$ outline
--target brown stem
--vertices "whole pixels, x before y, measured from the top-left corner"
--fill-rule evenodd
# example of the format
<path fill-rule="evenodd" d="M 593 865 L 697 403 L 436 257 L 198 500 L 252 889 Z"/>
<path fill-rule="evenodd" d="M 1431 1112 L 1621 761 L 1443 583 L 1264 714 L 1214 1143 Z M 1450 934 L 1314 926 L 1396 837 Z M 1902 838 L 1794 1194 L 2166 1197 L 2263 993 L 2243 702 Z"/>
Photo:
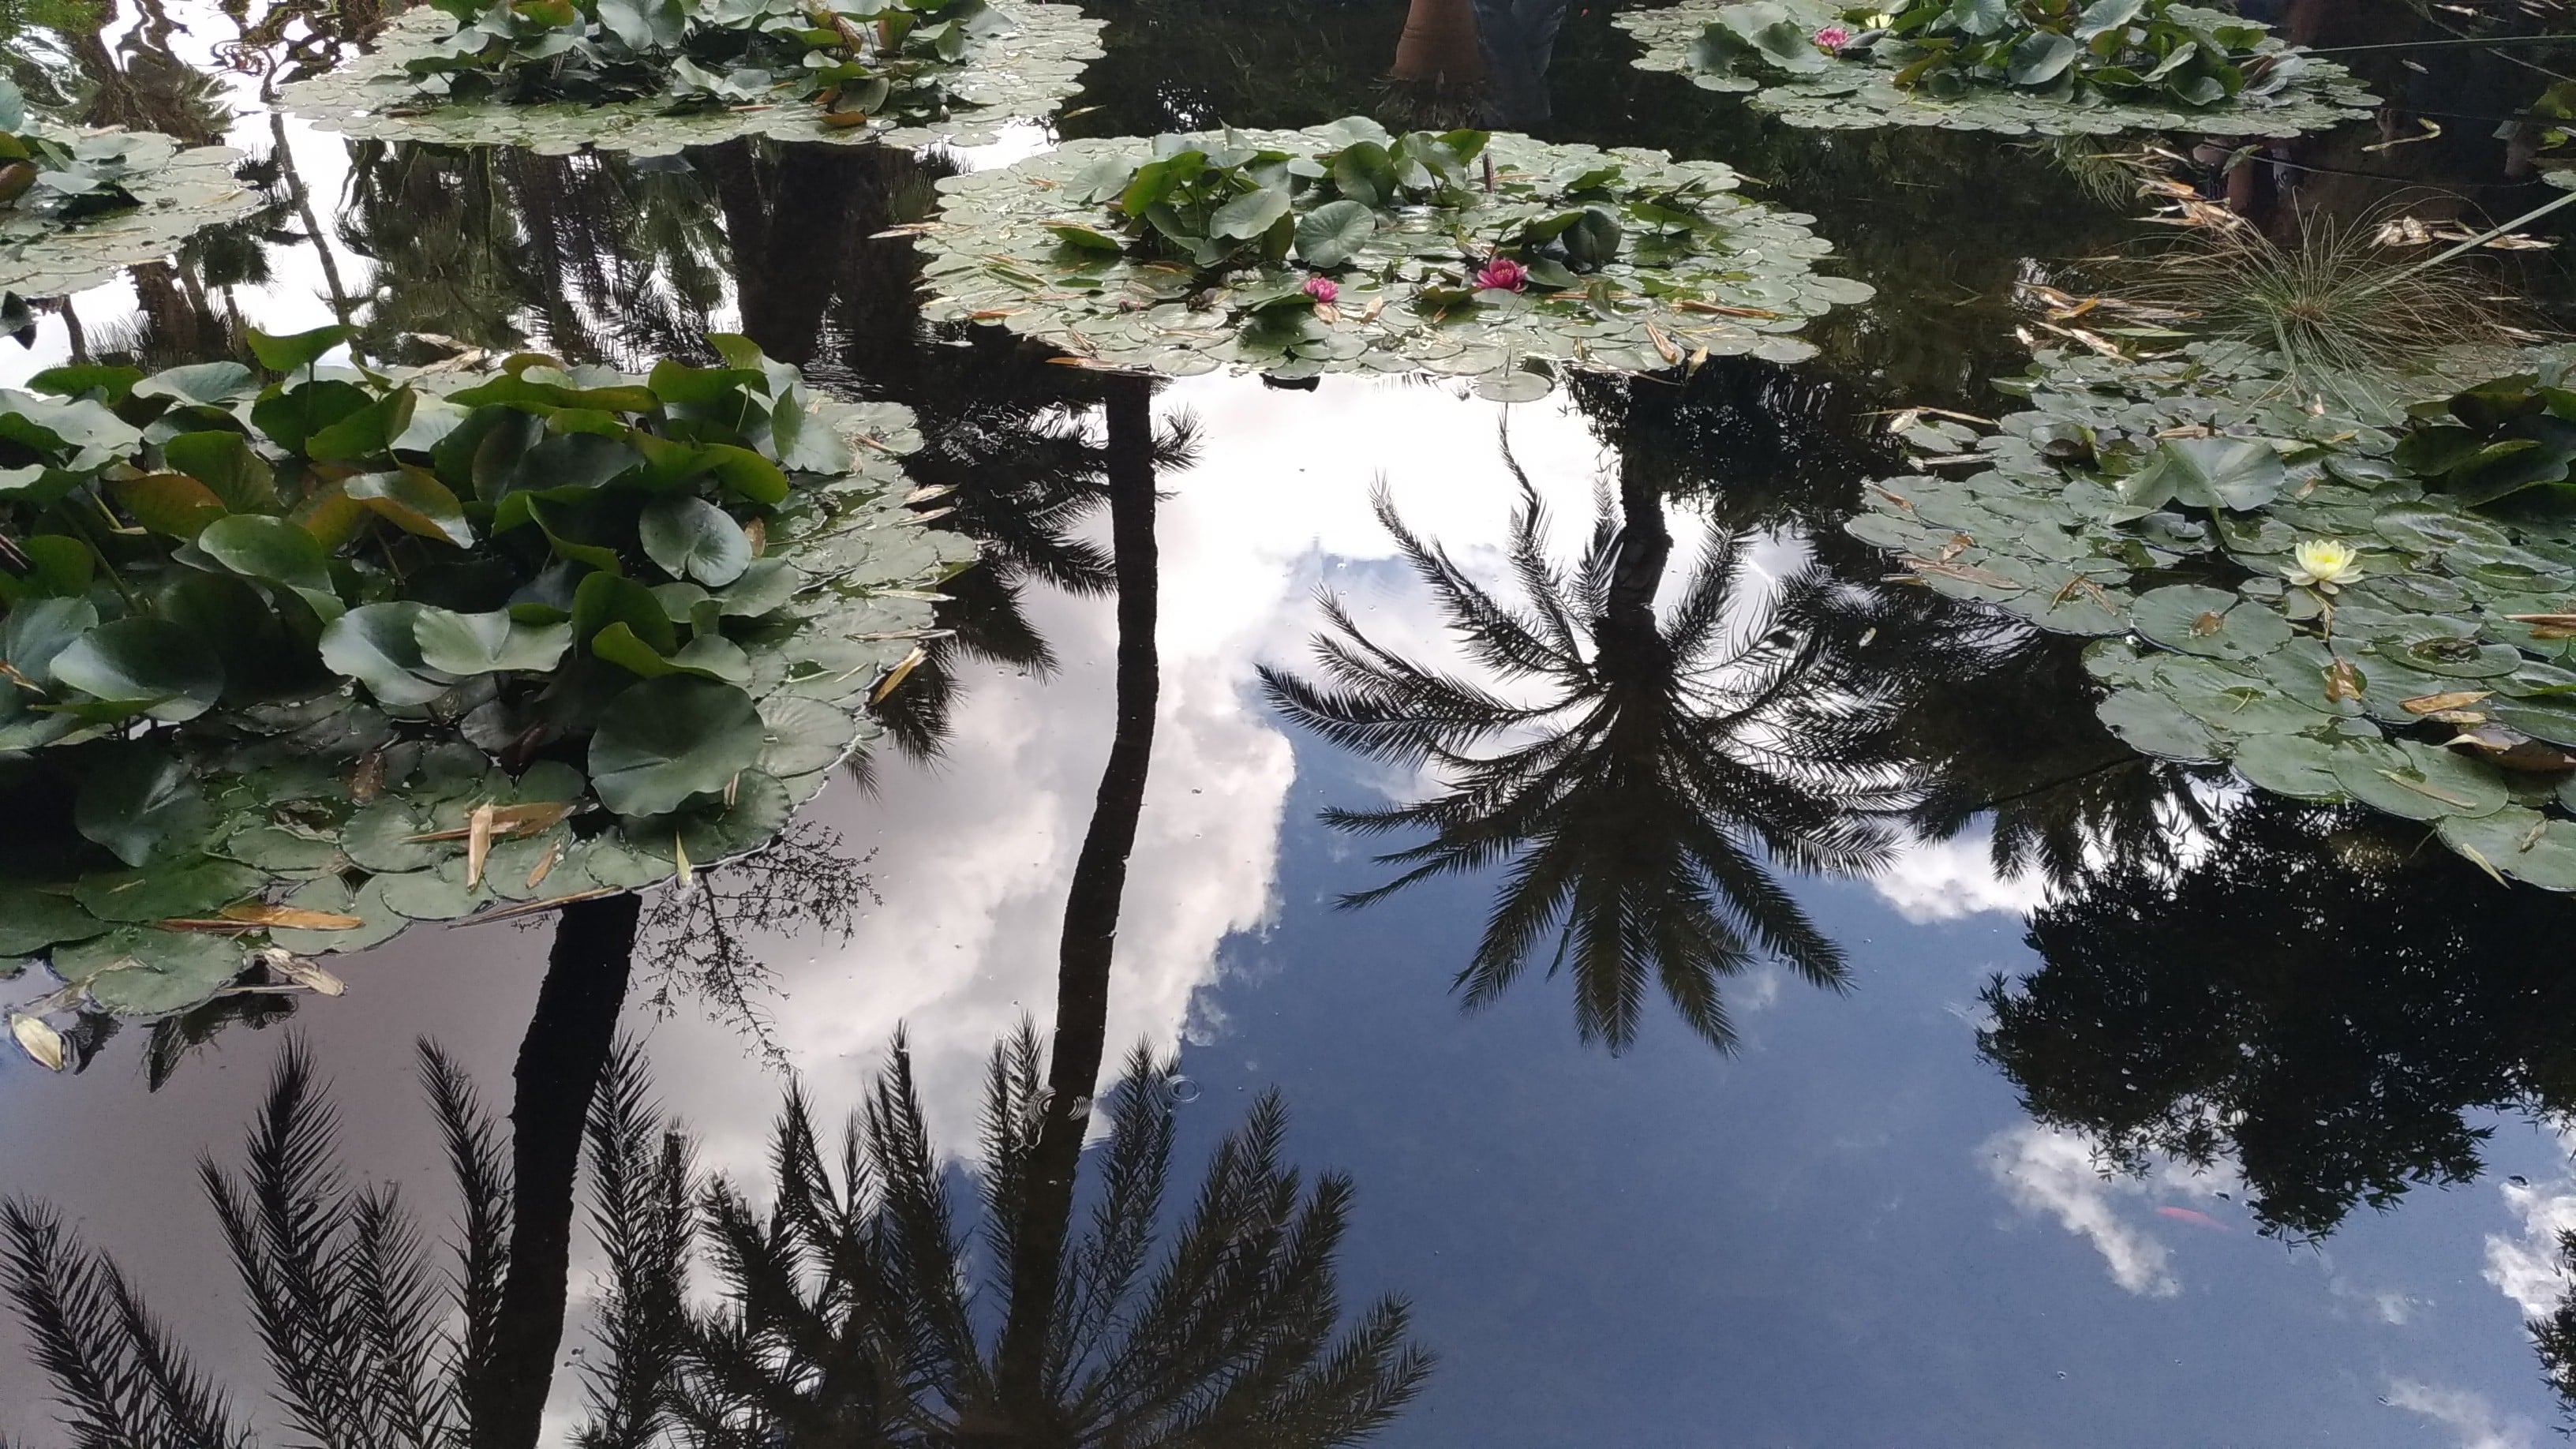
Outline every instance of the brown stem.
<path fill-rule="evenodd" d="M 999 1355 L 997 1385 L 1007 1416 L 1032 1432 L 1045 1423 L 1044 1368 L 1073 1202 L 1076 1169 L 1105 1051 L 1111 968 L 1128 862 L 1136 838 L 1152 747 L 1159 686 L 1156 644 L 1157 586 L 1151 384 L 1142 376 L 1114 378 L 1108 387 L 1109 483 L 1117 582 L 1116 724 L 1113 740 L 1069 890 L 1060 947 L 1057 1009 L 1049 1065 L 1048 1092 L 1016 1235 L 1008 1313 Z"/>
<path fill-rule="evenodd" d="M 632 892 L 566 905 L 559 918 L 547 971 L 514 1069 L 512 1229 L 506 1275 L 490 1358 L 467 1391 L 473 1449 L 535 1449 L 564 1323 L 576 1176 L 587 1110 L 610 1056 L 628 982 L 642 899 Z"/>

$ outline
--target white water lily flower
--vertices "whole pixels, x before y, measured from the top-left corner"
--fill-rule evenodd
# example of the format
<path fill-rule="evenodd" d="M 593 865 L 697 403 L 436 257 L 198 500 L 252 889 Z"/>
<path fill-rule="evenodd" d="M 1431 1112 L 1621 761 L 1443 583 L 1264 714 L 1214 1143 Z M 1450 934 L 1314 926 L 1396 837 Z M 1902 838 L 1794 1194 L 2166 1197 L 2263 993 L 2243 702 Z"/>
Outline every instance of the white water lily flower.
<path fill-rule="evenodd" d="M 2361 571 L 2359 551 L 2343 540 L 2312 539 L 2299 542 L 2294 551 L 2295 563 L 2281 571 L 2292 584 L 2316 588 L 2329 593 L 2359 577 Z"/>

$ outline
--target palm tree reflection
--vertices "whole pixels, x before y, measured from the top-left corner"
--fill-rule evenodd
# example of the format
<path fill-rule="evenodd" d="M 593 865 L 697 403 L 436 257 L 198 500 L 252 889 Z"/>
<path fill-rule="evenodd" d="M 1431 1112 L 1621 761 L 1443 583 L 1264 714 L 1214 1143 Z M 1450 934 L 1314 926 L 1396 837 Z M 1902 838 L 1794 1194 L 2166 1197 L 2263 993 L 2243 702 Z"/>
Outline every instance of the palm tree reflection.
<path fill-rule="evenodd" d="M 1650 979 L 1703 1038 L 1723 1048 L 1734 1038 L 1718 985 L 1768 955 L 1816 985 L 1838 990 L 1848 982 L 1847 958 L 1772 875 L 1773 862 L 1796 870 L 1863 872 L 1888 859 L 1892 835 L 1871 813 L 1899 798 L 1873 686 L 1809 626 L 1831 580 L 1804 566 L 1760 599 L 1743 590 L 1755 534 L 1715 529 L 1668 612 L 1655 609 L 1673 546 L 1659 494 L 1628 468 L 1616 503 L 1604 495 L 1587 545 L 1571 573 L 1547 558 L 1545 513 L 1528 478 L 1510 530 L 1509 563 L 1523 600 L 1509 603 L 1468 576 L 1439 545 L 1412 532 L 1382 493 L 1377 512 L 1472 660 L 1495 677 L 1492 686 L 1424 665 L 1370 639 L 1337 599 L 1324 600 L 1330 630 L 1316 639 L 1317 679 L 1264 669 L 1271 700 L 1290 718 L 1373 760 L 1440 774 L 1442 793 L 1406 805 L 1327 811 L 1333 826 L 1366 836 L 1427 829 L 1431 838 L 1379 857 L 1404 869 L 1389 883 L 1344 898 L 1363 906 L 1433 877 L 1509 864 L 1480 941 L 1456 981 L 1470 1007 L 1505 991 L 1553 934 L 1556 964 L 1571 964 L 1580 1033 L 1620 1050 L 1634 1040 Z"/>
<path fill-rule="evenodd" d="M 791 1090 L 774 1136 L 772 1205 L 762 1211 L 727 1179 L 701 1180 L 685 1133 L 654 1106 L 636 1054 L 613 1052 L 582 1107 L 591 1223 L 607 1272 L 577 1443 L 587 1446 L 1050 1446 L 1266 1446 L 1305 1449 L 1354 1444 L 1385 1426 L 1422 1388 L 1431 1360 L 1409 1340 L 1407 1304 L 1383 1297 L 1342 1330 L 1335 1262 L 1353 1194 L 1348 1178 L 1326 1173 L 1307 1189 L 1281 1159 L 1287 1116 L 1267 1094 L 1216 1148 L 1192 1206 L 1156 1253 L 1174 1146 L 1175 1065 L 1138 1050 L 1100 1108 L 1110 1125 L 1088 1225 L 1041 1286 L 1039 1375 L 1028 1394 L 1017 1388 L 986 1294 L 1013 1310 L 1047 1091 L 1036 1034 L 1025 1027 L 992 1055 L 978 1193 L 985 1220 L 979 1235 L 961 1234 L 901 1038 L 866 1105 L 828 1158 L 803 1095 Z M 534 1444 L 550 1377 L 520 1358 L 524 1305 L 512 1300 L 525 1232 L 509 1149 L 460 1069 L 428 1045 L 421 1064 L 460 1199 L 452 1266 L 442 1275 L 415 1219 L 390 1187 L 352 1187 L 338 1159 L 336 1122 L 307 1055 L 293 1043 L 281 1057 L 239 1173 L 202 1167 L 289 1425 L 312 1443 L 413 1449 Z M 247 1449 L 254 1441 L 230 1395 L 197 1367 L 111 1260 L 82 1246 L 50 1210 L 17 1200 L 0 1207 L 0 1281 L 17 1305 L 77 1443 L 122 1448 Z M 708 1311 L 692 1309 L 685 1288 L 702 1238 L 720 1297 Z M 981 1257 L 989 1287 L 978 1290 L 960 1266 Z"/>
<path fill-rule="evenodd" d="M 1348 1179 L 1327 1174 L 1306 1191 L 1282 1161 L 1285 1109 L 1269 1095 L 1216 1147 L 1200 1191 L 1157 1262 L 1153 1248 L 1173 1156 L 1175 1067 L 1139 1049 L 1099 1108 L 1109 1124 L 1095 1209 L 1059 1272 L 1042 1275 L 1043 1351 L 1034 1397 L 1019 1391 L 1001 1339 L 976 1328 L 984 1298 L 957 1266 L 975 1256 L 958 1228 L 902 1041 L 830 1164 L 802 1097 L 790 1095 L 772 1149 L 777 1199 L 765 1214 L 722 1181 L 705 1194 L 708 1228 L 727 1306 L 694 1325 L 674 1414 L 696 1443 L 783 1447 L 868 1444 L 1101 1446 L 1334 1445 L 1353 1443 L 1387 1424 L 1423 1383 L 1430 1361 L 1407 1341 L 1406 1304 L 1382 1298 L 1339 1336 L 1334 1261 L 1352 1195 Z M 1038 1041 L 1025 1027 L 991 1058 L 978 1183 L 986 1281 L 1017 1310 L 1019 1222 L 1047 1102 Z"/>

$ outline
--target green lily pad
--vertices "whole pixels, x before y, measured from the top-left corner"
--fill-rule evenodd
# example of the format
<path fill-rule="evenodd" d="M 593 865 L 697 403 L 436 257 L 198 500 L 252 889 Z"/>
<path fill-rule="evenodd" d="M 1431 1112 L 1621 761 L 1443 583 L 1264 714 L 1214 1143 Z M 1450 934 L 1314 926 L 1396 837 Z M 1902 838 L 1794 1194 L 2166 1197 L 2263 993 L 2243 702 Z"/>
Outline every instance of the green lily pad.
<path fill-rule="evenodd" d="M 342 877 L 331 875 L 309 881 L 284 897 L 282 904 L 300 909 L 359 918 L 363 924 L 354 928 L 327 930 L 275 927 L 267 932 L 272 945 L 302 955 L 352 952 L 368 949 L 392 938 L 409 924 L 410 918 L 394 910 L 383 898 L 383 884 L 400 876 L 375 876 L 353 890 Z"/>
<path fill-rule="evenodd" d="M 195 634 L 176 624 L 156 618 L 134 617 L 103 623 L 61 649 L 52 660 L 52 675 L 63 684 L 130 712 L 173 723 L 192 719 L 212 708 L 222 693 L 225 678 L 220 662 Z"/>
<path fill-rule="evenodd" d="M 2533 810 L 2508 807 L 2482 817 L 2445 817 L 2436 828 L 2447 845 L 2502 874 L 2548 890 L 2576 892 L 2576 823 L 2548 818 Z"/>
<path fill-rule="evenodd" d="M 142 869 L 84 875 L 74 890 L 74 897 L 93 917 L 112 922 L 137 922 L 210 916 L 224 907 L 252 896 L 267 882 L 264 874 L 226 859 L 202 857 L 159 862 Z"/>
<path fill-rule="evenodd" d="M 190 1008 L 212 997 L 240 974 L 245 964 L 240 945 L 223 935 L 126 926 L 54 952 L 52 969 L 67 981 L 85 984 L 92 1000 L 107 1011 L 155 1016 Z"/>
<path fill-rule="evenodd" d="M 762 700 L 759 707 L 766 737 L 759 766 L 768 773 L 782 778 L 830 768 L 847 754 L 858 732 L 852 716 L 825 702 L 784 692 Z"/>
<path fill-rule="evenodd" d="M 1643 47 L 1633 64 L 1642 69 L 1682 73 L 1703 89 L 1746 94 L 1753 104 L 1796 126 L 1831 130 L 1907 126 L 2016 135 L 2110 136 L 2126 132 L 2175 132 L 2206 137 L 2295 136 L 2370 115 L 2377 100 L 2340 66 L 2306 53 L 2294 53 L 2267 35 L 2255 43 L 2280 74 L 2242 88 L 2236 97 L 2185 98 L 2141 87 L 2136 97 L 2087 96 L 2081 104 L 2055 93 L 2074 54 L 2063 44 L 2031 37 L 1990 82 L 1944 89 L 1898 85 L 1899 70 L 1858 50 L 1826 59 L 1809 38 L 1825 25 L 1843 23 L 1843 7 L 1826 0 L 1767 0 L 1751 5 L 1726 0 L 1690 0 L 1667 8 L 1617 11 L 1612 20 Z M 1730 16 L 1742 11 L 1766 18 L 1776 10 L 1780 37 L 1771 44 L 1727 43 Z M 2172 13 L 2203 25 L 2244 26 L 2235 15 L 2177 5 Z M 1969 10 L 1994 0 L 1961 0 L 1958 9 Z"/>
<path fill-rule="evenodd" d="M 2291 734 L 2268 734 L 2244 740 L 2231 755 L 2231 764 L 2257 787 L 2292 798 L 2314 801 L 2341 800 L 2346 793 L 2336 772 L 2337 747 L 2314 737 Z"/>
<path fill-rule="evenodd" d="M 464 847 L 456 842 L 429 842 L 415 838 L 434 829 L 421 806 L 408 799 L 390 799 L 360 807 L 341 832 L 341 849 L 358 868 L 379 873 L 399 873 L 427 869 Z"/>
<path fill-rule="evenodd" d="M 2208 728 L 2169 699 L 2142 689 L 2116 689 L 2097 706 L 2097 715 L 2121 740 L 2144 753 L 2187 762 L 2217 762 L 2226 755 Z"/>
<path fill-rule="evenodd" d="M 1731 169 L 1642 150 L 1547 144 L 1505 133 L 1481 139 L 1472 169 L 1454 151 L 1471 133 L 1398 137 L 1360 117 L 1297 131 L 1239 131 L 1188 137 L 1076 140 L 1012 165 L 942 178 L 942 219 L 922 235 L 930 321 L 991 322 L 1108 367 L 1186 374 L 1226 365 L 1289 380 L 1331 372 L 1435 371 L 1471 379 L 1504 400 L 1538 397 L 1569 367 L 1651 371 L 1684 366 L 1703 355 L 1804 359 L 1814 348 L 1792 335 L 1812 317 L 1871 295 L 1866 283 L 1815 274 L 1830 249 L 1797 218 L 1739 199 Z M 1276 157 L 1288 180 L 1273 187 L 1269 161 L 1244 161 L 1243 187 L 1214 199 L 1206 225 L 1175 241 L 1176 216 L 1161 197 L 1235 164 L 1208 157 Z M 1514 266 L 1491 277 L 1462 263 L 1459 238 Z M 1072 221 L 1120 245 L 1115 253 L 1066 244 L 1064 226 Z M 1227 286 L 1200 290 L 1189 278 L 1199 268 L 1232 269 Z M 1414 159 L 1400 172 L 1359 161 L 1400 152 Z M 1308 285 L 1331 281 L 1336 301 L 1321 306 Z M 1244 244 L 1253 236 L 1281 237 L 1285 248 Z M 1301 233 L 1316 252 L 1291 255 Z"/>
<path fill-rule="evenodd" d="M 387 907 L 410 920 L 445 921 L 461 919 L 494 900 L 495 894 L 485 885 L 469 887 L 464 883 L 461 861 L 451 867 L 380 877 L 379 896 Z"/>
<path fill-rule="evenodd" d="M 2289 640 L 2293 631 L 2276 610 L 2223 591 L 2196 585 L 2175 585 L 2139 594 L 2131 612 L 2134 627 L 2153 642 L 2185 653 L 2237 660 L 2267 654 Z"/>
<path fill-rule="evenodd" d="M 2449 752 L 2408 740 L 2392 742 L 2343 741 L 2335 752 L 2334 775 L 2349 795 L 2372 807 L 2412 820 L 2436 820 L 2450 815 L 2473 818 L 2491 814 L 2506 805 L 2510 792 L 2498 771 Z"/>
<path fill-rule="evenodd" d="M 722 792 L 738 773 L 757 765 L 764 745 L 765 728 L 752 698 L 740 688 L 692 675 L 674 674 L 635 685 L 616 699 L 590 745 L 589 773 L 603 803 L 620 815 L 651 816 L 670 813 L 694 796 Z"/>
<path fill-rule="evenodd" d="M 655 564 L 674 577 L 688 579 L 710 588 L 720 588 L 738 580 L 753 560 L 750 543 L 741 526 L 720 508 L 696 496 L 682 495 L 656 500 L 644 509 L 639 525 L 642 547 Z"/>
<path fill-rule="evenodd" d="M 445 693 L 454 680 L 434 677 L 417 640 L 420 621 L 428 611 L 426 606 L 410 600 L 362 605 L 338 617 L 323 632 L 319 646 L 323 662 L 334 671 L 358 680 L 382 704 L 399 707 L 425 705 Z"/>
<path fill-rule="evenodd" d="M 109 849 L 129 866 L 142 867 L 157 859 L 193 853 L 203 848 L 215 825 L 216 815 L 193 771 L 184 762 L 142 745 L 129 745 L 101 758 L 83 777 L 75 805 L 74 824 L 83 836 Z"/>
<path fill-rule="evenodd" d="M 1078 89 L 1086 63 L 1103 54 L 1097 39 L 1104 23 L 1066 5 L 1001 0 L 957 34 L 961 43 L 936 53 L 943 87 L 912 86 L 886 111 L 857 118 L 814 102 L 762 103 L 676 107 L 663 98 L 600 102 L 459 100 L 421 86 L 406 67 L 446 55 L 458 22 L 446 12 L 425 6 L 399 15 L 379 33 L 373 51 L 336 71 L 283 86 L 280 99 L 292 110 L 349 136 L 450 145 L 522 146 L 547 155 L 592 148 L 655 156 L 762 135 L 783 141 L 910 146 L 991 144 L 1008 124 L 1043 120 Z M 721 91 L 730 79 L 695 68 Z M 613 5 L 598 13 L 605 26 L 617 9 Z M 660 68 L 680 74 L 669 59 Z"/>
<path fill-rule="evenodd" d="M 39 952 L 58 944 L 86 939 L 106 931 L 109 927 L 63 896 L 14 886 L 0 888 L 0 956 L 17 957 Z"/>
<path fill-rule="evenodd" d="M 793 806 L 780 780 L 762 771 L 745 771 L 738 779 L 731 802 L 708 802 L 677 814 L 625 822 L 624 833 L 637 850 L 651 858 L 677 860 L 676 850 L 685 850 L 694 868 L 708 866 L 762 847 L 782 828 Z"/>
<path fill-rule="evenodd" d="M 425 607 L 414 617 L 413 634 L 419 660 L 427 668 L 457 677 L 509 671 L 546 671 L 554 668 L 572 642 L 569 622 L 529 624 L 518 621 L 506 610 L 469 614 Z"/>

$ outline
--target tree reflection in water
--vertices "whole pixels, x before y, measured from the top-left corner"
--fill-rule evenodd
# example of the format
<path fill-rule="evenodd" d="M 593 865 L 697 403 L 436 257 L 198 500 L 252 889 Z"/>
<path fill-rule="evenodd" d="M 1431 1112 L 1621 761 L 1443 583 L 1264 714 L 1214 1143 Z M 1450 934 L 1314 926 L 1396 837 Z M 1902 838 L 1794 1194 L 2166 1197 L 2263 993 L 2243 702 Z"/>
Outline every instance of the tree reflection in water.
<path fill-rule="evenodd" d="M 777 1199 L 765 1214 L 720 1181 L 704 1197 L 713 1255 L 728 1303 L 694 1324 L 671 1415 L 692 1443 L 715 1445 L 1321 1446 L 1354 1443 L 1387 1424 L 1422 1386 L 1430 1360 L 1408 1341 L 1405 1303 L 1382 1298 L 1339 1335 L 1334 1261 L 1352 1197 L 1349 1179 L 1327 1173 L 1307 1192 L 1281 1160 L 1286 1111 L 1272 1094 L 1217 1146 L 1199 1192 L 1158 1260 L 1153 1248 L 1173 1154 L 1175 1067 L 1139 1049 L 1100 1106 L 1110 1131 L 1095 1159 L 1101 1180 L 1088 1228 L 1038 1281 L 1043 1328 L 1036 1381 L 1021 1385 L 1007 1339 L 978 1329 L 980 1297 L 957 1267 L 967 1257 L 901 1041 L 830 1165 L 803 1099 L 791 1095 L 772 1150 Z M 1038 1040 L 1025 1027 L 991 1058 L 978 1187 L 984 1277 L 1018 1321 L 1025 1218 L 1047 1104 Z"/>
<path fill-rule="evenodd" d="M 2515 1110 L 2553 1118 L 2576 1108 L 2576 981 L 2563 970 L 2563 943 L 2576 928 L 2576 903 L 2561 895 L 2500 885 L 2449 851 L 2422 847 L 2420 831 L 2360 809 L 2307 807 L 2253 794 L 2220 814 L 2183 864 L 2111 858 L 2075 876 L 2031 920 L 2028 939 L 2043 963 L 2033 975 L 1989 985 L 1980 1048 L 2015 1083 L 2038 1122 L 2083 1133 L 2112 1165 L 2143 1172 L 2158 1153 L 2198 1164 L 2237 1162 L 2263 1232 L 2296 1240 L 2325 1237 L 2358 1205 L 2389 1209 L 2416 1185 L 2465 1183 L 2477 1175 L 2490 1127 L 2471 1124 L 2472 1114 Z"/>
<path fill-rule="evenodd" d="M 1038 1168 L 1051 1107 L 1037 1035 L 1025 1027 L 992 1056 L 978 1189 L 982 1229 L 961 1235 L 900 1036 L 864 1110 L 827 1156 L 802 1093 L 791 1089 L 777 1128 L 766 1211 L 726 1179 L 701 1180 L 685 1133 L 654 1106 L 633 1050 L 606 1053 L 580 1095 L 590 1222 L 608 1269 L 578 1442 L 586 1446 L 1272 1446 L 1293 1449 L 1358 1443 L 1389 1423 L 1422 1387 L 1431 1361 L 1409 1338 L 1406 1303 L 1384 1297 L 1343 1328 L 1335 1262 L 1353 1194 L 1348 1178 L 1326 1173 L 1307 1190 L 1281 1159 L 1287 1114 L 1273 1094 L 1215 1148 L 1197 1197 L 1157 1253 L 1174 1142 L 1175 1066 L 1138 1049 L 1100 1107 L 1109 1124 L 1086 1229 L 1078 1234 Z M 320 1445 L 533 1445 L 550 1381 L 529 1317 L 561 1319 L 565 1279 L 549 1265 L 554 1302 L 530 1305 L 511 1293 L 529 1254 L 528 1183 L 459 1070 L 424 1044 L 422 1076 L 445 1137 L 461 1210 L 446 1272 L 393 1189 L 349 1187 L 331 1111 L 301 1045 L 289 1044 L 246 1145 L 241 1175 L 203 1166 L 289 1425 Z M 81 1446 L 246 1446 L 254 1442 L 230 1394 L 200 1372 L 112 1261 L 81 1246 L 49 1210 L 18 1200 L 0 1210 L 0 1271 Z M 997 1323 L 1035 1322 L 1039 1349 L 1025 1383 Z M 703 1239 L 717 1306 L 693 1307 L 685 1289 Z M 1054 1250 L 1032 1244 L 1030 1211 L 1058 1203 Z M 1032 1306 L 1021 1298 L 1031 1251 L 1051 1253 Z M 521 1168 L 530 1123 L 514 1112 Z M 984 1264 L 980 1291 L 960 1268 Z"/>
<path fill-rule="evenodd" d="M 1462 678 L 1375 642 L 1330 598 L 1313 679 L 1265 668 L 1264 681 L 1281 712 L 1337 744 L 1384 763 L 1439 772 L 1443 793 L 1398 807 L 1327 811 L 1334 827 L 1366 835 L 1427 830 L 1430 838 L 1379 857 L 1403 870 L 1391 882 L 1344 898 L 1362 906 L 1436 876 L 1508 867 L 1482 937 L 1457 983 L 1470 1007 L 1494 999 L 1554 937 L 1554 961 L 1571 969 L 1580 1034 L 1621 1050 L 1634 1040 L 1651 980 L 1702 1037 L 1723 1048 L 1734 1040 L 1718 984 L 1769 956 L 1818 986 L 1840 989 L 1849 977 L 1845 955 L 1773 876 L 1773 869 L 1863 873 L 1886 862 L 1894 840 L 1883 814 L 1905 799 L 1876 672 L 1816 627 L 1837 588 L 1829 571 L 1809 561 L 1759 594 L 1745 588 L 1754 531 L 1717 525 L 1669 611 L 1655 609 L 1674 549 L 1663 503 L 1671 472 L 1622 425 L 1616 495 L 1604 484 L 1591 536 L 1571 572 L 1547 557 L 1545 515 L 1526 475 L 1508 551 L 1519 602 L 1497 596 L 1405 524 L 1382 494 L 1378 513 L 1483 679 Z"/>
<path fill-rule="evenodd" d="M 1369 1437 L 1414 1397 L 1429 1370 L 1399 1299 L 1381 1300 L 1341 1333 L 1335 1261 L 1352 1191 L 1328 1174 L 1306 1191 L 1280 1160 L 1286 1116 L 1272 1097 L 1217 1148 L 1196 1202 L 1160 1256 L 1153 1250 L 1171 1163 L 1175 1069 L 1140 1050 L 1100 1106 L 1112 1126 L 1090 1195 L 1077 1190 L 1103 1059 L 1117 923 L 1153 745 L 1158 664 L 1155 470 L 1186 452 L 1153 429 L 1149 385 L 1132 377 L 1105 383 L 1110 443 L 1096 454 L 1106 486 L 1118 621 L 1116 730 L 1066 904 L 1052 1047 L 1027 1030 L 997 1049 L 987 1112 L 980 1243 L 987 1288 L 960 1281 L 961 1237 L 901 1045 L 832 1171 L 825 1167 L 802 1097 L 790 1093 L 766 1215 L 729 1183 L 699 1183 L 678 1126 L 647 1105 L 639 1062 L 611 1045 L 639 946 L 639 900 L 631 894 L 568 907 L 520 1056 L 507 1146 L 441 1057 L 424 1065 L 464 1205 L 451 1289 L 434 1284 L 419 1231 L 388 1194 L 343 1189 L 330 1122 L 300 1048 L 282 1062 L 241 1184 L 208 1170 L 289 1421 L 319 1443 L 526 1449 L 536 1443 L 563 1324 L 577 1182 L 585 1158 L 591 1224 L 610 1271 L 580 1442 L 589 1445 L 1341 1445 Z M 83 1444 L 247 1444 L 235 1412 L 158 1327 L 112 1263 L 82 1248 L 43 1210 L 18 1202 L 7 1210 L 6 1278 Z M 860 892 L 791 840 L 774 879 L 719 893 L 711 872 L 655 912 L 681 950 L 666 969 L 743 986 L 757 966 L 738 938 L 709 952 L 688 923 L 746 901 L 801 911 Z M 683 1291 L 702 1235 L 723 1306 L 699 1313 Z"/>

